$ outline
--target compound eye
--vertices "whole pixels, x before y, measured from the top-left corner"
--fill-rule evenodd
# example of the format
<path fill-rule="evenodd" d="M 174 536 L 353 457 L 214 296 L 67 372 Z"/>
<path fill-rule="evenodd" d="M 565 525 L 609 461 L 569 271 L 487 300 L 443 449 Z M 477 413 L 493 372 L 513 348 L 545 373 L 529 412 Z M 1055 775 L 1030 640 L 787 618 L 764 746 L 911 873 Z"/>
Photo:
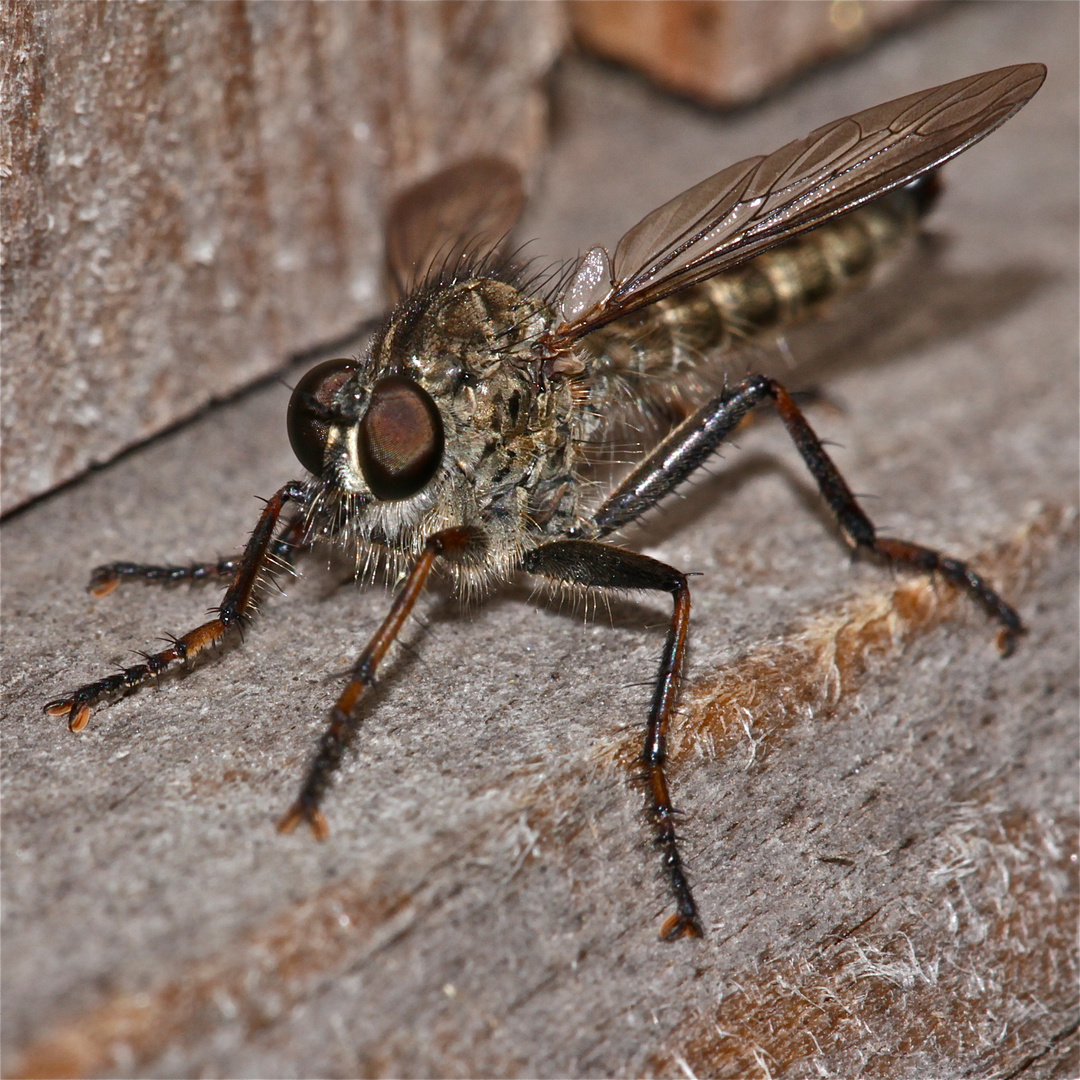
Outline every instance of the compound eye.
<path fill-rule="evenodd" d="M 433 478 L 442 460 L 444 445 L 443 425 L 436 405 L 428 393 L 414 381 L 402 375 L 389 375 L 379 380 L 372 389 L 368 410 L 359 424 L 358 441 L 359 459 L 364 478 L 373 494 L 381 500 L 393 501 L 406 499 L 417 493 Z"/>
<path fill-rule="evenodd" d="M 321 363 L 304 375 L 293 391 L 287 412 L 287 427 L 290 443 L 301 464 L 310 472 L 317 475 L 322 471 L 327 437 L 327 424 L 323 410 L 332 406 L 334 397 L 342 386 L 357 369 L 357 362 L 347 359 L 335 359 Z"/>

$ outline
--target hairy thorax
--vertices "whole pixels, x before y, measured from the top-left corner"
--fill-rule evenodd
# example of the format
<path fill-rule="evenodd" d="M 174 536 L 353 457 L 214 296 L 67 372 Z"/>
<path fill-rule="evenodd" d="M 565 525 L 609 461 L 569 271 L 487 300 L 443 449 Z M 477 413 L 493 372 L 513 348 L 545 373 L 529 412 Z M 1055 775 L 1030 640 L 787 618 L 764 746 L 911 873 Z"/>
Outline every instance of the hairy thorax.
<path fill-rule="evenodd" d="M 471 589 L 514 572 L 524 552 L 573 526 L 578 516 L 576 472 L 580 466 L 582 388 L 564 376 L 545 376 L 538 342 L 555 317 L 547 304 L 498 279 L 474 277 L 463 281 L 421 287 L 394 311 L 337 395 L 335 406 L 345 415 L 362 416 L 376 381 L 390 374 L 403 374 L 424 389 L 439 410 L 445 442 L 441 466 L 432 482 L 410 498 L 390 502 L 373 497 L 358 462 L 355 425 L 331 425 L 326 463 L 310 512 L 309 536 L 335 536 L 354 550 L 360 572 L 384 562 L 396 567 L 403 556 L 415 556 L 429 535 L 458 525 L 477 530 L 476 558 L 465 560 L 458 574 Z"/>

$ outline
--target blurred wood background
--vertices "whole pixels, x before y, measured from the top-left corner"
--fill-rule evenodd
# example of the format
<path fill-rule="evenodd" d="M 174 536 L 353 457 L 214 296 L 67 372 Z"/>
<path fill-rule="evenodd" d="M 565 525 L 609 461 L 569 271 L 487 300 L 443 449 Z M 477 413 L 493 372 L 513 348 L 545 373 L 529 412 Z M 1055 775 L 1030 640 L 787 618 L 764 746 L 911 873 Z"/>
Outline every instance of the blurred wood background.
<path fill-rule="evenodd" d="M 545 77 L 568 41 L 566 7 L 557 3 L 472 0 L 388 3 L 52 4 L 3 0 L 2 224 L 4 314 L 0 507 L 6 512 L 281 367 L 290 355 L 341 337 L 382 307 L 382 212 L 396 191 L 423 176 L 474 154 L 498 153 L 532 175 L 549 137 Z M 660 83 L 715 104 L 745 101 L 818 59 L 865 43 L 875 30 L 908 16 L 910 4 L 746 3 L 646 3 L 572 3 L 572 23 L 584 46 L 638 67 Z"/>
<path fill-rule="evenodd" d="M 542 81 L 563 44 L 561 10 L 551 5 L 473 2 L 391 3 L 50 4 L 5 0 L 3 284 L 5 303 L 3 406 L 3 508 L 10 509 L 283 365 L 289 354 L 341 336 L 380 309 L 383 207 L 400 187 L 457 159 L 496 151 L 529 172 L 545 144 L 547 107 Z"/>
<path fill-rule="evenodd" d="M 579 42 L 599 55 L 640 70 L 663 87 L 708 105 L 732 106 L 751 102 L 813 64 L 862 48 L 878 34 L 902 24 L 929 8 L 929 0 L 893 0 L 887 3 L 856 0 L 802 0 L 798 2 L 725 2 L 721 0 L 569 0 L 572 28 Z"/>

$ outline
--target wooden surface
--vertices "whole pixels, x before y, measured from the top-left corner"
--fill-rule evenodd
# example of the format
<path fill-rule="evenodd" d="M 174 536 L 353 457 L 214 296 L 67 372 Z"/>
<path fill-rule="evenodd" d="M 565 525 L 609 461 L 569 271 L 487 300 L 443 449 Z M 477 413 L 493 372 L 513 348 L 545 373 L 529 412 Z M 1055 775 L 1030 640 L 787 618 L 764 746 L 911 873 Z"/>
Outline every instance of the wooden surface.
<path fill-rule="evenodd" d="M 665 605 L 634 597 L 582 613 L 530 602 L 526 580 L 466 611 L 435 588 L 381 684 L 356 752 L 328 801 L 329 842 L 275 834 L 347 666 L 388 607 L 386 588 L 354 588 L 341 566 L 313 556 L 239 644 L 192 672 L 95 714 L 80 737 L 40 713 L 42 702 L 202 618 L 215 590 L 127 588 L 97 602 L 82 592 L 89 568 L 108 558 L 186 559 L 229 552 L 246 537 L 265 497 L 296 471 L 281 422 L 289 391 L 274 385 L 230 404 L 5 522 L 3 530 L 3 1069 L 6 1076 L 688 1076 L 1073 1077 L 1078 1074 L 1077 987 L 1077 8 L 1063 4 L 967 5 L 738 117 L 716 118 L 647 90 L 638 80 L 575 60 L 559 73 L 555 150 L 522 237 L 553 259 L 617 237 L 646 211 L 706 173 L 858 108 L 1002 63 L 1043 59 L 1052 73 L 1036 101 L 992 137 L 951 164 L 928 240 L 885 281 L 775 348 L 728 360 L 733 375 L 763 365 L 830 396 L 811 416 L 882 529 L 972 558 L 1016 603 L 1030 629 L 1013 658 L 999 659 L 986 618 L 946 587 L 849 560 L 779 424 L 764 422 L 739 438 L 699 483 L 630 538 L 640 548 L 693 573 L 692 649 L 670 776 L 707 938 L 665 946 L 656 935 L 668 905 L 641 815 L 634 761 L 663 635 Z"/>
<path fill-rule="evenodd" d="M 762 3 L 743 0 L 568 0 L 571 22 L 579 44 L 603 57 L 637 69 L 662 86 L 706 104 L 727 106 L 746 103 L 785 83 L 813 64 L 865 47 L 873 37 L 926 11 L 928 0 L 894 0 L 888 3 L 864 3 L 854 0 L 771 0 Z"/>
<path fill-rule="evenodd" d="M 384 207 L 399 187 L 460 158 L 497 151 L 529 171 L 546 139 L 546 99 L 540 84 L 562 44 L 561 13 L 555 5 L 480 2 L 404 4 L 352 3 L 54 4 L 4 0 L 3 383 L 2 504 L 5 512 L 281 366 L 292 352 L 341 336 L 376 311 L 381 299 L 381 225 Z"/>

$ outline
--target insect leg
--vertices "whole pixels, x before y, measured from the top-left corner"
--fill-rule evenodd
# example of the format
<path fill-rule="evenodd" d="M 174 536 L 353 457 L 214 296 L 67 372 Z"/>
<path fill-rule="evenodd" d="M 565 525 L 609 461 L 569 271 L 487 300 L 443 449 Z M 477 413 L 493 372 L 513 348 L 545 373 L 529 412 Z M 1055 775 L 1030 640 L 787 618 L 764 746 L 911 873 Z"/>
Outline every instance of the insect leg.
<path fill-rule="evenodd" d="M 618 485 L 594 516 L 597 536 L 605 536 L 640 516 L 687 479 L 733 431 L 747 412 L 764 401 L 773 400 L 790 435 L 845 535 L 855 547 L 868 550 L 891 562 L 904 564 L 928 573 L 937 572 L 962 588 L 1002 625 L 997 646 L 1003 655 L 1010 654 L 1023 627 L 1018 614 L 978 573 L 959 560 L 911 542 L 880 538 L 806 419 L 781 384 L 770 378 L 753 374 L 708 403 L 677 427 Z"/>
<path fill-rule="evenodd" d="M 170 584 L 185 581 L 195 582 L 216 578 L 233 578 L 244 556 L 236 555 L 213 561 L 197 562 L 185 566 L 115 562 L 97 567 L 93 570 L 87 589 L 96 598 L 104 597 L 114 591 L 123 580 L 140 579 L 148 582 Z M 297 554 L 306 546 L 303 542 L 306 521 L 300 516 L 286 528 L 282 535 L 272 541 L 268 550 L 268 559 L 281 568 L 290 568 Z"/>
<path fill-rule="evenodd" d="M 673 429 L 614 489 L 593 516 L 597 538 L 609 535 L 640 517 L 689 478 L 739 426 L 748 413 L 767 395 L 748 381 L 727 389 Z"/>
<path fill-rule="evenodd" d="M 292 482 L 280 490 L 268 501 L 237 565 L 234 580 L 225 594 L 214 619 L 175 639 L 167 649 L 146 656 L 144 662 L 78 688 L 69 697 L 50 701 L 43 708 L 50 715 L 67 716 L 70 731 L 81 731 L 88 722 L 92 706 L 115 693 L 130 693 L 177 662 L 191 662 L 200 652 L 221 641 L 230 628 L 242 626 L 252 612 L 254 597 L 262 575 L 273 570 L 269 564 L 274 550 L 273 535 L 284 507 L 289 501 L 302 501 L 307 495 L 303 484 Z"/>
<path fill-rule="evenodd" d="M 524 567 L 529 573 L 581 586 L 624 590 L 635 589 L 669 592 L 673 598 L 674 607 L 647 722 L 642 758 L 647 784 L 650 816 L 656 830 L 656 843 L 662 854 L 662 864 L 676 903 L 676 912 L 667 919 L 661 929 L 661 938 L 671 941 L 683 936 L 700 937 L 703 931 L 677 844 L 674 812 L 665 773 L 667 730 L 675 708 L 684 662 L 690 611 L 690 595 L 686 577 L 674 568 L 635 552 L 592 541 L 572 539 L 552 542 L 531 551 L 525 558 Z"/>
<path fill-rule="evenodd" d="M 421 593 L 437 558 L 455 559 L 476 546 L 477 534 L 471 529 L 453 528 L 431 535 L 417 559 L 382 624 L 368 642 L 353 668 L 352 677 L 331 710 L 330 722 L 320 740 L 297 799 L 277 824 L 278 832 L 291 833 L 301 821 L 306 821 L 317 839 L 324 840 L 329 834 L 329 827 L 319 807 L 331 780 L 360 724 L 360 708 L 365 692 L 374 684 L 378 666 L 397 637 Z"/>

